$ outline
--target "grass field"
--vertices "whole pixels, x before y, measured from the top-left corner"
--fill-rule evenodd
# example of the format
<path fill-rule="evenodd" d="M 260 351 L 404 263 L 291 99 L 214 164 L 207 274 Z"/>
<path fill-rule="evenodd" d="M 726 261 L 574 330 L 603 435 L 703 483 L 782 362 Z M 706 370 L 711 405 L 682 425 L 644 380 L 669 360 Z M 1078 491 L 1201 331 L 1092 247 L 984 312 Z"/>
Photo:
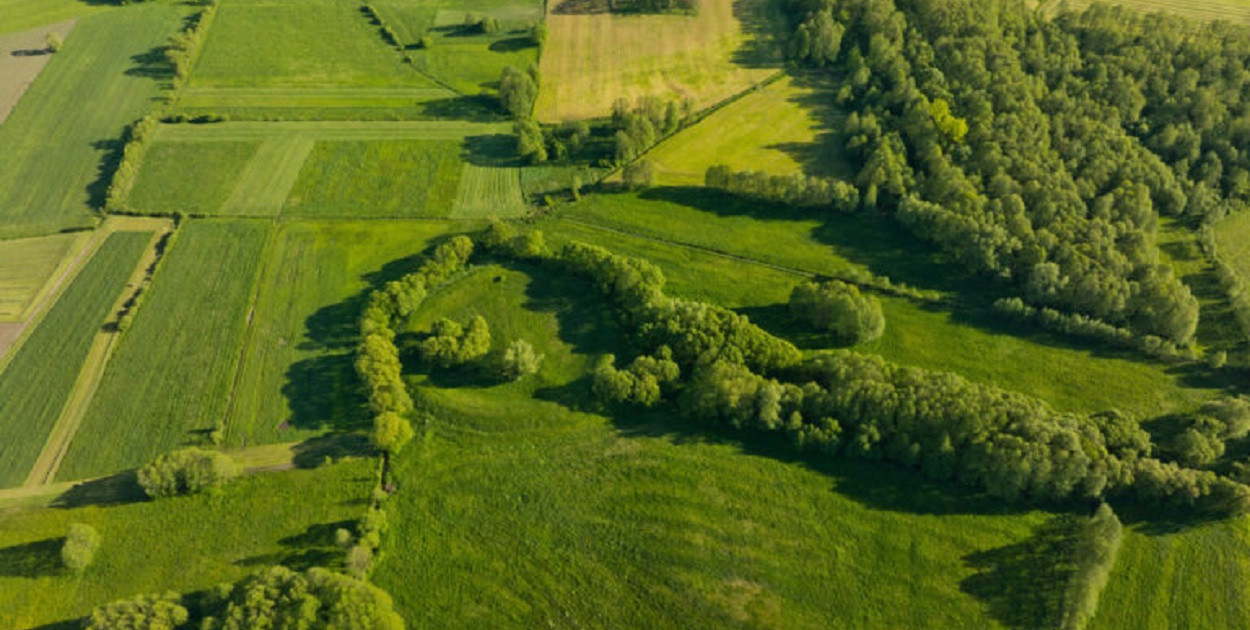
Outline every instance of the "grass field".
<path fill-rule="evenodd" d="M 823 98 L 822 106 L 832 98 L 825 91 L 799 86 L 794 79 L 787 77 L 722 108 L 695 125 L 673 136 L 648 152 L 645 158 L 656 167 L 656 184 L 679 186 L 702 186 L 707 167 L 719 164 L 727 165 L 736 170 L 755 170 L 776 175 L 786 175 L 800 172 L 815 175 L 845 175 L 848 170 L 836 157 L 841 153 L 828 141 L 834 133 L 819 118 L 811 104 Z"/>
<path fill-rule="evenodd" d="M 73 259 L 72 254 L 85 245 L 90 236 L 87 232 L 80 232 L 0 242 L 0 322 L 25 320 L 30 314 L 29 309 L 45 294 L 56 276 L 60 274 Z"/>
<path fill-rule="evenodd" d="M 250 88 L 192 87 L 178 92 L 175 107 L 178 112 L 189 116 L 208 115 L 224 115 L 233 120 L 390 120 L 428 119 L 450 104 L 461 102 L 456 92 L 440 87 L 385 87 L 379 88 L 357 87 L 270 87 Z"/>
<path fill-rule="evenodd" d="M 1232 215 L 1215 225 L 1215 231 L 1217 246 L 1221 258 L 1234 268 L 1242 277 L 1250 279 L 1250 213 L 1240 212 Z"/>
<path fill-rule="evenodd" d="M 0 35 L 17 32 L 116 8 L 114 5 L 100 2 L 86 2 L 82 0 L 0 0 L 0 16 L 4 16 L 0 23 Z"/>
<path fill-rule="evenodd" d="M 279 224 L 259 286 L 253 328 L 232 399 L 227 426 L 227 443 L 236 446 L 300 439 L 319 431 L 356 426 L 367 417 L 359 402 L 352 364 L 356 327 L 364 291 L 410 270 L 412 257 L 426 248 L 431 239 L 465 225 L 433 221 L 396 222 L 323 222 L 299 221 Z"/>
<path fill-rule="evenodd" d="M 153 64 L 151 53 L 176 31 L 186 7 L 164 4 L 151 4 L 84 18 L 24 96 L 0 130 L 0 145 L 6 148 L 0 156 L 0 238 L 47 233 L 70 227 L 92 225 L 108 181 L 101 178 L 101 165 L 112 160 L 124 127 L 147 112 L 156 94 L 164 69 Z"/>
<path fill-rule="evenodd" d="M 467 162 L 463 167 L 453 211 L 451 217 L 458 218 L 512 217 L 523 215 L 527 208 L 521 190 L 518 170 L 514 168 L 487 166 L 478 166 Z"/>
<path fill-rule="evenodd" d="M 692 98 L 697 109 L 706 107 L 750 87 L 774 73 L 781 63 L 768 39 L 766 5 L 748 0 L 702 0 L 697 16 L 665 15 L 561 14 L 562 0 L 556 0 L 548 4 L 547 22 L 550 33 L 540 64 L 543 78 L 534 116 L 542 121 L 555 121 L 608 115 L 614 99 L 652 95 L 671 98 Z"/>
<path fill-rule="evenodd" d="M 240 480 L 214 494 L 110 505 L 92 505 L 114 501 L 135 501 L 133 483 L 91 483 L 70 492 L 68 509 L 31 509 L 0 513 L 0 627 L 12 629 L 82 627 L 70 621 L 88 614 L 94 606 L 123 597 L 167 591 L 198 592 L 234 580 L 269 564 L 282 564 L 301 569 L 312 564 L 333 563 L 342 553 L 332 542 L 335 528 L 348 526 L 358 517 L 368 490 L 373 461 L 355 460 L 316 469 L 257 475 Z M 98 529 L 103 541 L 92 566 L 81 576 L 70 574 L 60 567 L 59 549 L 69 524 L 87 523 Z M 113 486 L 122 486 L 128 492 L 119 497 Z"/>
<path fill-rule="evenodd" d="M 128 197 L 127 204 L 136 211 L 147 213 L 214 213 L 220 210 L 226 203 L 253 155 L 257 153 L 260 143 L 252 141 L 222 142 L 170 142 L 154 143 L 146 153 L 143 166 Z"/>
<path fill-rule="evenodd" d="M 203 443 L 207 436 L 197 432 L 211 430 L 224 416 L 250 316 L 249 305 L 268 234 L 268 225 L 257 222 L 191 221 L 180 229 L 130 328 L 124 332 L 62 464 L 58 479 L 67 480 L 106 474 L 137 466 L 164 452 L 188 443 Z"/>
<path fill-rule="evenodd" d="M 286 87 L 293 86 L 336 87 L 353 86 L 382 87 L 386 86 L 437 87 L 405 64 L 400 53 L 384 43 L 380 36 L 361 13 L 359 4 L 332 0 L 223 0 L 204 44 L 190 82 L 191 87 Z"/>
<path fill-rule="evenodd" d="M 17 33 L 0 36 L 0 125 L 7 118 L 30 84 L 34 82 L 51 57 L 48 53 L 46 41 L 54 33 L 62 39 L 67 36 L 74 26 L 74 21 L 70 20 Z"/>
<path fill-rule="evenodd" d="M 370 142 L 320 142 L 315 145 L 287 198 L 283 214 L 306 217 L 447 217 L 455 205 L 461 172 L 461 142 L 374 141 Z"/>
<path fill-rule="evenodd" d="M 151 237 L 149 232 L 121 232 L 110 236 L 76 277 L 0 374 L 0 487 L 19 485 L 29 472 L 71 391 L 92 341 L 117 300 Z"/>
<path fill-rule="evenodd" d="M 1250 1 L 1244 0 L 1102 0 L 1115 4 L 1121 4 L 1141 11 L 1173 13 L 1195 19 L 1208 21 L 1221 20 L 1250 25 Z M 1091 0 L 1069 0 L 1071 8 L 1080 9 L 1091 4 Z M 1057 0 L 1050 0 L 1053 4 L 1058 5 Z"/>

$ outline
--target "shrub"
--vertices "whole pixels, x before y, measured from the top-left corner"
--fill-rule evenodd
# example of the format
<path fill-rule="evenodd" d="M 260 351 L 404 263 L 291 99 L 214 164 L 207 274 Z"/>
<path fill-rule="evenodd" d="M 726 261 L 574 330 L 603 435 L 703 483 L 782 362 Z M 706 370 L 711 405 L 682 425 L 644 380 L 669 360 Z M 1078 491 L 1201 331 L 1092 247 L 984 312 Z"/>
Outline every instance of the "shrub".
<path fill-rule="evenodd" d="M 1076 550 L 1076 566 L 1069 579 L 1063 598 L 1060 628 L 1064 630 L 1079 630 L 1085 627 L 1093 617 L 1097 609 L 1098 600 L 1116 560 L 1122 537 L 1121 523 L 1108 505 L 1103 502 L 1080 535 Z"/>
<path fill-rule="evenodd" d="M 851 345 L 876 340 L 884 331 L 885 321 L 880 304 L 874 297 L 861 294 L 856 286 L 832 280 L 820 283 L 810 282 L 799 285 L 792 293 L 789 304 L 793 314 L 807 321 L 819 329 L 833 333 L 842 341 Z"/>
<path fill-rule="evenodd" d="M 67 568 L 76 573 L 81 573 L 90 565 L 100 544 L 100 536 L 94 528 L 85 524 L 75 523 L 70 526 L 64 543 L 61 550 L 61 557 L 64 564 Z"/>
<path fill-rule="evenodd" d="M 58 52 L 62 49 L 64 41 L 61 35 L 55 32 L 50 32 L 45 36 L 45 41 L 48 51 L 54 53 Z"/>
<path fill-rule="evenodd" d="M 158 498 L 182 494 L 190 494 L 221 485 L 238 476 L 238 468 L 234 461 L 226 455 L 217 451 L 207 451 L 191 447 L 163 455 L 138 470 L 138 481 L 150 498 Z"/>
<path fill-rule="evenodd" d="M 534 374 L 538 371 L 544 356 L 536 352 L 531 344 L 524 340 L 515 340 L 509 344 L 501 360 L 501 374 L 505 379 L 514 381 L 528 375 Z"/>

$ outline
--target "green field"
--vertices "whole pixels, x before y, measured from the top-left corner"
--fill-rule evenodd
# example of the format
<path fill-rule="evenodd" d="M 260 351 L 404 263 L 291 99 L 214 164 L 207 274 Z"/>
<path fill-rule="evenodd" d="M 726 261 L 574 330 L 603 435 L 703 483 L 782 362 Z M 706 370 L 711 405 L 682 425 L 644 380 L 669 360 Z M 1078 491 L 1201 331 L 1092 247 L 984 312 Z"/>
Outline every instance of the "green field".
<path fill-rule="evenodd" d="M 32 509 L 0 513 L 0 627 L 15 629 L 40 627 L 79 628 L 72 620 L 87 615 L 94 606 L 122 597 L 173 590 L 195 592 L 237 579 L 266 565 L 279 564 L 300 568 L 313 564 L 333 564 L 340 553 L 333 543 L 334 528 L 348 526 L 360 515 L 360 503 L 368 492 L 372 461 L 356 460 L 322 468 L 252 476 L 237 482 L 217 493 L 152 502 L 136 499 L 133 480 L 90 483 L 71 491 L 65 498 L 68 509 Z M 60 568 L 59 545 L 71 523 L 87 523 L 98 529 L 103 541 L 93 566 L 79 577 Z"/>
<path fill-rule="evenodd" d="M 93 340 L 108 316 L 151 238 L 151 234 L 142 232 L 121 232 L 112 235 L 105 241 L 18 350 L 9 364 L 0 374 L 0 487 L 16 486 L 23 481 L 39 454 L 71 391 Z"/>
<path fill-rule="evenodd" d="M 451 216 L 458 218 L 510 217 L 523 215 L 527 208 L 521 190 L 518 169 L 505 167 L 482 166 L 466 163 L 463 167 L 453 211 Z"/>
<path fill-rule="evenodd" d="M 436 118 L 438 112 L 452 104 L 462 102 L 456 93 L 441 87 L 385 87 L 381 88 L 301 87 L 191 87 L 178 92 L 175 107 L 179 113 L 191 116 L 216 115 L 238 120 L 400 120 Z"/>
<path fill-rule="evenodd" d="M 101 164 L 113 161 L 124 127 L 147 113 L 157 92 L 165 67 L 155 64 L 148 52 L 162 45 L 175 31 L 186 11 L 181 5 L 153 4 L 83 18 L 65 43 L 23 97 L 0 131 L 0 145 L 6 148 L 0 156 L 0 238 L 53 232 L 65 228 L 93 225 L 96 208 L 100 206 L 109 180 L 101 175 Z"/>
<path fill-rule="evenodd" d="M 20 321 L 26 318 L 37 300 L 46 293 L 50 283 L 72 262 L 74 254 L 85 244 L 89 237 L 87 233 L 70 233 L 50 236 L 0 242 L 0 321 Z"/>
<path fill-rule="evenodd" d="M 17 32 L 95 13 L 115 8 L 107 3 L 87 2 L 80 0 L 0 0 L 0 15 L 5 16 L 0 22 L 0 34 Z"/>
<path fill-rule="evenodd" d="M 447 217 L 455 205 L 461 170 L 461 142 L 374 141 L 370 142 L 320 142 L 315 145 L 291 191 L 282 213 L 288 215 L 307 217 Z"/>
<path fill-rule="evenodd" d="M 424 250 L 432 238 L 453 230 L 453 224 L 433 221 L 403 222 L 300 222 L 285 222 L 279 226 L 261 278 L 252 331 L 232 401 L 227 426 L 227 443 L 236 446 L 296 440 L 326 429 L 357 427 L 366 418 L 357 396 L 352 365 L 353 336 L 364 291 L 409 270 L 402 262 Z"/>
<path fill-rule="evenodd" d="M 220 210 L 226 203 L 253 155 L 257 153 L 261 143 L 249 141 L 227 142 L 168 142 L 154 143 L 145 154 L 144 164 L 126 203 L 138 212 L 166 214 L 177 212 L 188 213 L 214 213 Z"/>
<path fill-rule="evenodd" d="M 1250 24 L 1250 3 L 1246 0 L 1103 0 L 1114 4 L 1118 4 L 1142 11 L 1173 13 L 1194 19 L 1207 21 L 1224 20 L 1236 23 Z M 1072 9 L 1080 9 L 1091 4 L 1092 0 L 1069 0 Z M 1058 5 L 1054 0 L 1050 0 L 1053 4 Z"/>
<path fill-rule="evenodd" d="M 268 226 L 259 222 L 192 221 L 181 228 L 130 328 L 124 332 L 59 471 L 59 479 L 70 480 L 112 473 L 142 464 L 160 454 L 187 443 L 202 443 L 207 436 L 199 432 L 212 429 L 223 418 L 242 350 L 252 295 L 267 239 Z"/>

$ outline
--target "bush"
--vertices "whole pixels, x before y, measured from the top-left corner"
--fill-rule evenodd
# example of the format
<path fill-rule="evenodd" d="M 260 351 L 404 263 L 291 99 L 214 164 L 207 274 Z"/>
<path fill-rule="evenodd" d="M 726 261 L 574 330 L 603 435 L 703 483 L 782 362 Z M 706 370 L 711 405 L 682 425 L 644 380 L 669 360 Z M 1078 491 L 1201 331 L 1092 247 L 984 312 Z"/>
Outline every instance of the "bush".
<path fill-rule="evenodd" d="M 90 565 L 100 544 L 100 536 L 94 528 L 88 525 L 76 523 L 70 526 L 64 543 L 61 550 L 61 557 L 64 565 L 73 572 L 80 573 Z"/>
<path fill-rule="evenodd" d="M 852 345 L 877 339 L 884 331 L 885 321 L 879 301 L 874 297 L 862 294 L 856 286 L 832 280 L 820 283 L 810 282 L 802 284 L 794 289 L 789 302 L 791 312 L 821 330 L 834 333 L 841 341 Z"/>
<path fill-rule="evenodd" d="M 55 32 L 50 32 L 45 36 L 45 41 L 48 51 L 54 53 L 58 52 L 62 49 L 64 41 L 61 35 Z"/>
<path fill-rule="evenodd" d="M 529 342 L 524 340 L 516 340 L 509 344 L 501 360 L 501 373 L 504 378 L 511 381 L 518 380 L 525 376 L 537 373 L 544 356 L 537 353 Z"/>
<path fill-rule="evenodd" d="M 654 165 L 650 162 L 645 160 L 641 160 L 626 165 L 623 171 L 623 179 L 628 189 L 637 190 L 649 187 L 653 185 L 654 177 Z"/>
<path fill-rule="evenodd" d="M 182 494 L 190 494 L 225 484 L 236 477 L 239 473 L 237 465 L 229 456 L 217 451 L 207 451 L 191 447 L 163 455 L 138 470 L 138 481 L 150 498 L 158 498 Z"/>
<path fill-rule="evenodd" d="M 464 326 L 447 318 L 442 318 L 434 322 L 431 335 L 420 342 L 418 348 L 423 360 L 444 367 L 462 365 L 485 356 L 489 351 L 491 344 L 491 336 L 488 324 L 480 315 L 475 315 Z"/>

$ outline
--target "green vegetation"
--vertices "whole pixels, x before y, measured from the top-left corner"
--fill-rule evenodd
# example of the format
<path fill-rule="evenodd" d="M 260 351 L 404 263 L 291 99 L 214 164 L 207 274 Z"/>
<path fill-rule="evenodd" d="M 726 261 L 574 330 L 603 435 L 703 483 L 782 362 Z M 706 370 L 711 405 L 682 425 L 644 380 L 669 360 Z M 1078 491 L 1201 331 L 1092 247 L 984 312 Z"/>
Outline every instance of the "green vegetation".
<path fill-rule="evenodd" d="M 57 477 L 61 479 L 76 479 L 111 473 L 142 464 L 175 447 L 205 439 L 222 426 L 242 349 L 255 285 L 265 250 L 268 226 L 254 222 L 228 221 L 192 221 L 181 228 L 130 328 L 123 333 Z"/>
<path fill-rule="evenodd" d="M 111 9 L 109 5 L 102 3 L 86 3 L 79 0 L 0 0 L 0 14 L 5 16 L 4 22 L 0 22 L 0 34 L 17 32 L 73 18 L 77 18 Z"/>
<path fill-rule="evenodd" d="M 283 211 L 285 215 L 312 217 L 448 217 L 456 203 L 461 174 L 461 147 L 459 142 L 376 141 L 372 142 L 319 142 L 315 145 L 290 193 Z"/>
<path fill-rule="evenodd" d="M 100 535 L 92 526 L 79 523 L 70 524 L 68 532 L 60 552 L 62 562 L 66 568 L 75 573 L 81 573 L 91 564 L 100 544 Z"/>
<path fill-rule="evenodd" d="M 83 233 L 72 233 L 2 242 L 0 246 L 0 321 L 21 321 L 30 315 L 30 310 L 46 292 L 49 284 L 72 262 L 74 253 L 83 246 L 89 237 Z"/>
<path fill-rule="evenodd" d="M 137 470 L 137 482 L 148 496 L 155 499 L 183 494 L 192 494 L 220 486 L 234 479 L 239 473 L 238 467 L 230 457 L 218 451 L 206 451 L 192 446 L 162 455 Z"/>
<path fill-rule="evenodd" d="M 151 238 L 151 233 L 121 232 L 109 236 L 22 345 L 0 374 L 0 488 L 19 485 L 30 471 L 69 396 L 96 334 L 104 324 Z"/>
<path fill-rule="evenodd" d="M 830 332 L 839 340 L 850 345 L 872 341 L 880 338 L 886 327 L 879 300 L 870 295 L 863 295 L 856 286 L 834 280 L 820 283 L 813 282 L 801 284 L 795 288 L 790 298 L 789 304 L 792 314 L 805 320 L 813 326 L 824 331 Z"/>
<path fill-rule="evenodd" d="M 154 4 L 82 18 L 60 53 L 55 55 L 0 129 L 0 146 L 6 147 L 0 158 L 0 238 L 52 232 L 65 228 L 92 226 L 96 209 L 104 202 L 100 163 L 111 164 L 119 150 L 115 142 L 127 125 L 144 114 L 156 94 L 165 71 L 159 62 L 141 61 L 175 31 L 185 8 L 168 4 Z"/>
<path fill-rule="evenodd" d="M 141 170 L 127 200 L 128 207 L 138 212 L 164 214 L 179 212 L 187 214 L 214 214 L 223 208 L 253 155 L 258 152 L 259 142 L 155 142 L 147 151 Z"/>

